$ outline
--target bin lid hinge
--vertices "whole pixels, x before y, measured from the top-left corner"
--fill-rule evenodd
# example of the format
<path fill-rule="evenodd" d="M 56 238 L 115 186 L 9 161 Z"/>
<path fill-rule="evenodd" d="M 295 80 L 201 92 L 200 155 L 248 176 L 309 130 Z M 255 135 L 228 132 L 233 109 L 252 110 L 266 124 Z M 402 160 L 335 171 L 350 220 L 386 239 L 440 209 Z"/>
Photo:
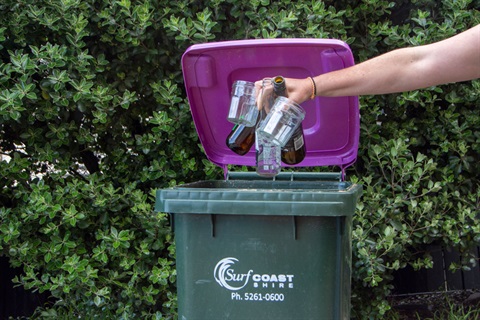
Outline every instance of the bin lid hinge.
<path fill-rule="evenodd" d="M 228 167 L 225 163 L 223 166 L 222 164 L 222 168 L 224 173 L 224 180 L 228 180 L 229 178 L 229 174 Z"/>
<path fill-rule="evenodd" d="M 342 182 L 346 180 L 346 171 L 347 167 L 346 166 L 342 166 L 341 168 L 341 172 L 340 181 L 342 181 Z"/>

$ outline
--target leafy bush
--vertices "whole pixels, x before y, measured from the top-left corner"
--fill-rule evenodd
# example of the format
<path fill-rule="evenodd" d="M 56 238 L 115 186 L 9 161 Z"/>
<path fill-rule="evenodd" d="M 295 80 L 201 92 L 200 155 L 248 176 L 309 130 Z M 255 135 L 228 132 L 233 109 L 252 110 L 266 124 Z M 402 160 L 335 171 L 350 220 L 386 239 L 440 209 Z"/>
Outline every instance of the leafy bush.
<path fill-rule="evenodd" d="M 176 305 L 174 248 L 167 215 L 153 212 L 154 190 L 184 182 L 221 177 L 221 171 L 206 160 L 192 124 L 180 69 L 180 55 L 193 43 L 250 38 L 300 37 L 337 38 L 349 43 L 358 62 L 394 48 L 421 44 L 446 38 L 479 22 L 479 0 L 445 1 L 418 0 L 294 1 L 273 2 L 266 0 L 245 2 L 228 0 L 192 1 L 28 0 L 22 2 L 7 0 L 0 3 L 0 152 L 2 157 L 0 163 L 0 253 L 9 257 L 13 266 L 23 266 L 24 274 L 15 281 L 29 289 L 51 292 L 57 303 L 38 311 L 46 316 L 74 315 L 93 318 L 174 318 Z M 473 81 L 392 95 L 361 97 L 361 143 L 358 162 L 350 171 L 349 178 L 364 185 L 364 195 L 359 203 L 354 227 L 353 310 L 356 318 L 377 318 L 390 308 L 385 298 L 391 289 L 392 272 L 408 264 L 423 269 L 432 263 L 423 247 L 432 242 L 466 251 L 479 242 L 479 154 L 480 148 L 479 81 Z"/>

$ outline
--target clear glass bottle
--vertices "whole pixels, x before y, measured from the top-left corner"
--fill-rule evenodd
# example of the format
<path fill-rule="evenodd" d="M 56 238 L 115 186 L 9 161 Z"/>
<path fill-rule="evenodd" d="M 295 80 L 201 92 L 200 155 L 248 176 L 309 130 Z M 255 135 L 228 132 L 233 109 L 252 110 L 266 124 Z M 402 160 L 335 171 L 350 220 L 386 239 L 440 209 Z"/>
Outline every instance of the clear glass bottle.
<path fill-rule="evenodd" d="M 281 170 L 281 147 L 278 145 L 272 142 L 259 131 L 257 131 L 255 135 L 256 155 L 256 170 L 257 174 L 267 177 L 273 177 L 277 175 Z"/>
<path fill-rule="evenodd" d="M 255 136 L 256 158 L 256 171 L 260 176 L 269 177 L 273 177 L 277 175 L 281 170 L 281 147 L 273 142 L 262 134 L 258 128 L 261 124 L 261 121 L 258 122 Z M 262 121 L 266 118 L 267 112 L 270 106 L 273 105 L 274 95 L 265 100 L 268 106 L 264 105 L 261 110 L 260 115 Z M 265 84 L 263 84 L 261 93 L 259 94 L 263 94 Z M 264 101 L 263 98 L 259 100 Z"/>

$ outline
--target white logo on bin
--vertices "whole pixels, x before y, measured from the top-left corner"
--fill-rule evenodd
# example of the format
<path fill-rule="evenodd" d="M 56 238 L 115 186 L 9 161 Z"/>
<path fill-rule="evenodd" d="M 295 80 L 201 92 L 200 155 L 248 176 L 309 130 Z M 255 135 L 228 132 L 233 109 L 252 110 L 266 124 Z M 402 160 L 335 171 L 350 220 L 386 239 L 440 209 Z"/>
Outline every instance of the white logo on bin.
<path fill-rule="evenodd" d="M 216 264 L 214 271 L 214 275 L 215 279 L 219 285 L 227 289 L 235 291 L 241 289 L 246 286 L 253 271 L 254 270 L 249 270 L 247 274 L 236 274 L 233 268 L 231 268 L 235 263 L 239 261 L 238 259 L 232 257 L 228 257 L 223 259 Z M 232 286 L 227 282 L 233 282 L 237 283 L 240 282 L 239 286 Z"/>
<path fill-rule="evenodd" d="M 293 288 L 293 281 L 294 275 L 288 274 L 273 274 L 267 273 L 261 274 L 257 274 L 251 269 L 246 273 L 237 273 L 233 267 L 235 263 L 239 261 L 239 260 L 233 257 L 228 257 L 219 261 L 214 268 L 214 277 L 216 281 L 220 286 L 232 291 L 236 291 L 245 287 L 251 279 L 253 281 L 252 288 L 271 288 L 278 289 Z"/>

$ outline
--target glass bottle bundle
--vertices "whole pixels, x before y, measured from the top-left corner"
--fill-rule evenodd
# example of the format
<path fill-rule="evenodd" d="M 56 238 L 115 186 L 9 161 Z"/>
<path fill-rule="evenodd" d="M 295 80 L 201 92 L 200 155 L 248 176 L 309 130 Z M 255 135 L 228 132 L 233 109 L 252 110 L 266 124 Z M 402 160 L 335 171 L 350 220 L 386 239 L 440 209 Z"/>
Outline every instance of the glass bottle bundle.
<path fill-rule="evenodd" d="M 281 162 L 290 165 L 298 164 L 305 158 L 306 152 L 305 142 L 301 122 L 304 116 L 304 110 L 299 106 L 286 98 L 286 93 L 285 80 L 281 75 L 271 79 L 264 79 L 259 97 L 262 104 L 261 110 L 256 118 L 256 122 L 253 126 L 231 119 L 231 111 L 229 114 L 229 121 L 236 123 L 231 132 L 227 137 L 226 142 L 227 146 L 234 152 L 240 155 L 245 155 L 255 143 L 256 147 L 256 155 L 257 173 L 262 176 L 272 177 L 278 174 L 281 169 Z M 293 133 L 286 131 L 290 136 L 287 142 L 275 140 L 265 127 L 272 121 L 277 127 L 283 121 L 276 119 L 270 119 L 269 123 L 267 118 L 278 117 L 282 117 L 282 110 L 278 111 L 273 115 L 267 116 L 277 102 L 281 108 L 286 106 L 295 110 L 301 110 L 300 114 L 295 114 L 296 117 L 300 116 L 299 123 L 296 127 Z M 271 90 L 264 90 L 269 86 L 273 86 L 273 93 L 264 93 Z M 239 91 L 234 87 L 232 90 L 232 96 Z M 244 81 L 237 81 L 250 86 L 253 83 L 248 83 Z M 237 108 L 240 110 L 238 105 L 232 106 L 231 104 L 230 109 Z M 231 102 L 239 101 L 237 96 Z M 293 125 L 288 122 L 288 130 Z"/>

